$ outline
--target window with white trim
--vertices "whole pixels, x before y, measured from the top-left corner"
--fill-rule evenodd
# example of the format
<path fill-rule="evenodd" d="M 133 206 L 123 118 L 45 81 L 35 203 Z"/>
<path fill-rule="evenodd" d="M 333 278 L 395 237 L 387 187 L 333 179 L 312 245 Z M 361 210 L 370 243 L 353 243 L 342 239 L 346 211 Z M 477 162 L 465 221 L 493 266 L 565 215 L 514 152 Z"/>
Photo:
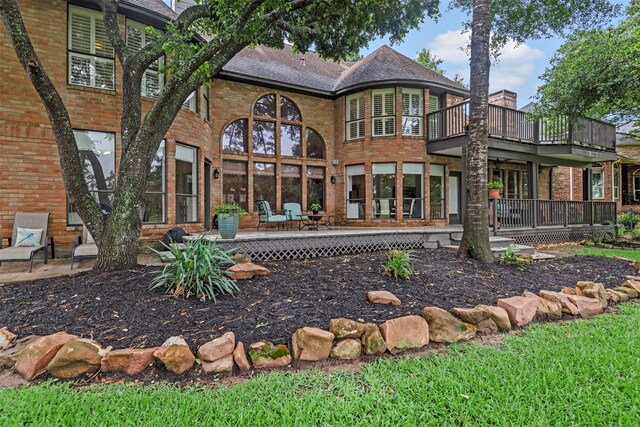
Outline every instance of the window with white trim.
<path fill-rule="evenodd" d="M 353 95 L 346 97 L 346 127 L 345 125 L 346 133 L 346 139 L 351 140 L 364 137 L 365 131 L 365 101 L 364 94 L 360 93 L 360 94 Z"/>
<path fill-rule="evenodd" d="M 402 119 L 403 135 L 408 136 L 423 136 L 424 110 L 423 89 L 412 89 L 402 88 Z"/>
<path fill-rule="evenodd" d="M 604 180 L 603 182 L 604 175 L 602 169 L 592 169 L 592 195 L 593 199 L 604 199 Z"/>
<path fill-rule="evenodd" d="M 183 103 L 183 108 L 186 108 L 195 113 L 197 113 L 197 91 L 198 90 L 194 91 L 187 97 Z"/>
<path fill-rule="evenodd" d="M 386 89 L 382 90 L 372 90 L 372 136 L 390 136 L 395 135 L 395 89 Z"/>
<path fill-rule="evenodd" d="M 164 86 L 164 75 L 159 71 L 163 64 L 164 58 L 160 58 L 150 65 L 143 75 L 141 93 L 142 95 L 147 97 L 156 98 L 162 90 Z M 158 39 L 158 35 L 148 31 L 145 25 L 131 20 L 127 20 L 126 27 L 126 44 L 129 49 L 139 50 L 149 44 L 154 42 Z"/>
<path fill-rule="evenodd" d="M 114 50 L 109 40 L 104 27 L 102 15 L 98 12 L 70 5 L 68 24 L 68 84 L 111 90 L 115 90 L 115 73 Z"/>
<path fill-rule="evenodd" d="M 620 177 L 621 172 L 620 165 L 619 163 L 614 163 L 613 166 L 612 170 L 613 180 L 613 200 L 615 201 L 619 199 L 620 195 L 620 181 L 621 175 Z"/>

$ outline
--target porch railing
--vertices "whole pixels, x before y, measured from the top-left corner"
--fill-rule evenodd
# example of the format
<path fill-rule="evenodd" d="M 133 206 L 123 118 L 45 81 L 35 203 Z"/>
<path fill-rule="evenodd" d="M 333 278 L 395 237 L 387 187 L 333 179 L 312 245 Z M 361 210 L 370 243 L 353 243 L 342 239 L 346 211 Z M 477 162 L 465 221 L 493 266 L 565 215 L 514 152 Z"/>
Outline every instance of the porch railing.
<path fill-rule="evenodd" d="M 493 105 L 489 105 L 488 127 L 490 137 L 540 145 L 549 144 L 573 144 L 589 146 L 608 151 L 615 152 L 616 144 L 615 129 L 613 125 L 593 119 L 581 118 L 571 122 L 567 117 L 561 116 L 557 117 L 536 119 L 531 114 L 505 107 Z M 427 141 L 433 141 L 464 135 L 468 134 L 468 126 L 470 114 L 468 101 L 436 111 L 427 114 Z"/>
<path fill-rule="evenodd" d="M 495 199 L 490 202 L 491 225 L 496 232 L 498 228 L 534 228 L 548 226 L 560 226 L 605 224 L 616 221 L 616 202 L 575 201 L 544 200 L 532 199 Z"/>

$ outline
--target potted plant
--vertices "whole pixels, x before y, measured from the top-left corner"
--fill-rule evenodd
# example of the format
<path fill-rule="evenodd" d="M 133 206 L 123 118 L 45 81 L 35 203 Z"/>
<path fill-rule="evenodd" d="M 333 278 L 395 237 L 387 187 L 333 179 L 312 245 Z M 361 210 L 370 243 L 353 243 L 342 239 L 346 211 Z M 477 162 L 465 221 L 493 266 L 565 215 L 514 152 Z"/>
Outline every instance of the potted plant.
<path fill-rule="evenodd" d="M 245 211 L 240 206 L 233 204 L 225 204 L 214 207 L 213 211 L 216 216 L 217 214 L 219 231 L 221 239 L 234 239 L 237 233 L 239 225 L 239 217 L 246 215 Z"/>
<path fill-rule="evenodd" d="M 312 204 L 311 204 L 310 208 L 312 212 L 314 217 L 313 220 L 318 220 L 321 219 L 316 217 L 320 216 L 318 214 L 321 208 L 322 208 L 320 204 L 316 203 Z"/>
<path fill-rule="evenodd" d="M 497 181 L 490 182 L 488 185 L 489 198 L 491 199 L 495 199 L 499 198 L 500 191 L 504 188 L 502 182 L 495 180 Z"/>

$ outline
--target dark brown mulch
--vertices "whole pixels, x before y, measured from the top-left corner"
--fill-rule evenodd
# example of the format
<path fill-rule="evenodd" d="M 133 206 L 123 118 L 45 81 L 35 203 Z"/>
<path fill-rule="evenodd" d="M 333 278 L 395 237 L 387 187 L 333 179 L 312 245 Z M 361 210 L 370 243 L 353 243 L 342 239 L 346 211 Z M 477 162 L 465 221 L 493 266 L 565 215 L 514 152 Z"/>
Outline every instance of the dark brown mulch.
<path fill-rule="evenodd" d="M 472 260 L 456 260 L 451 250 L 416 250 L 415 276 L 409 281 L 391 279 L 380 272 L 386 253 L 374 253 L 306 260 L 264 263 L 271 271 L 271 275 L 239 282 L 240 292 L 236 297 L 222 296 L 217 303 L 173 298 L 159 290 L 149 291 L 147 285 L 155 269 L 143 267 L 128 271 L 98 274 L 92 271 L 70 276 L 0 286 L 0 327 L 5 326 L 21 336 L 33 334 L 41 335 L 64 331 L 95 339 L 103 345 L 111 345 L 115 348 L 156 346 L 172 335 L 183 335 L 193 348 L 228 331 L 234 331 L 238 339 L 248 343 L 266 339 L 279 343 L 288 342 L 295 329 L 305 326 L 315 326 L 326 329 L 331 318 L 346 317 L 378 323 L 388 319 L 410 314 L 419 314 L 424 306 L 437 306 L 447 309 L 483 304 L 495 304 L 498 298 L 521 294 L 525 290 L 536 292 L 542 289 L 558 290 L 564 286 L 574 286 L 577 280 L 595 280 L 612 287 L 622 282 L 625 276 L 637 272 L 627 262 L 600 257 L 576 256 L 534 263 L 522 272 L 509 265 L 484 266 Z M 376 305 L 367 302 L 367 290 L 386 289 L 397 295 L 404 303 L 399 307 Z"/>

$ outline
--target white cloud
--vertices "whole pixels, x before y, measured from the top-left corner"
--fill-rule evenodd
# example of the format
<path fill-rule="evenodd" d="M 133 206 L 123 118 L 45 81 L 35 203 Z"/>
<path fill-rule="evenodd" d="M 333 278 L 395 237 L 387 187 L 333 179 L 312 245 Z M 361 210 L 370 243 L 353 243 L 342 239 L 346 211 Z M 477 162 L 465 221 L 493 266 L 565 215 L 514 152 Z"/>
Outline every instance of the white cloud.
<path fill-rule="evenodd" d="M 510 40 L 501 50 L 497 63 L 493 63 L 490 75 L 490 82 L 491 90 L 509 89 L 514 90 L 525 84 L 531 79 L 534 68 L 534 63 L 545 56 L 543 51 L 524 44 L 518 45 Z M 459 30 L 452 30 L 437 35 L 425 46 L 435 55 L 443 60 L 443 64 L 449 75 L 453 76 L 457 73 L 463 76 L 466 82 L 469 82 L 468 49 L 470 33 L 463 33 Z"/>

